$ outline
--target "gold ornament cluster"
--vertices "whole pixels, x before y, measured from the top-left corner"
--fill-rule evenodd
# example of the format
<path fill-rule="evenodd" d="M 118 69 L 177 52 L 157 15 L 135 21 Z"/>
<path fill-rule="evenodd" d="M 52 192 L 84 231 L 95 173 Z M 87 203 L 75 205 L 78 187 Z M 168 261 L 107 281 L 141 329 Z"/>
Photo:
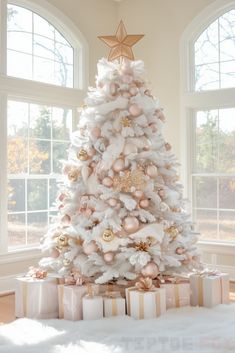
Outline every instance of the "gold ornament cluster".
<path fill-rule="evenodd" d="M 133 187 L 134 189 L 140 190 L 144 188 L 146 184 L 145 180 L 144 179 L 144 173 L 140 170 L 133 170 L 135 171 L 125 170 L 122 175 L 115 176 L 113 180 L 113 184 L 114 188 L 120 192 L 131 192 Z"/>
<path fill-rule="evenodd" d="M 113 240 L 115 236 L 114 232 L 109 228 L 105 229 L 102 235 L 103 240 L 107 242 L 109 242 Z"/>

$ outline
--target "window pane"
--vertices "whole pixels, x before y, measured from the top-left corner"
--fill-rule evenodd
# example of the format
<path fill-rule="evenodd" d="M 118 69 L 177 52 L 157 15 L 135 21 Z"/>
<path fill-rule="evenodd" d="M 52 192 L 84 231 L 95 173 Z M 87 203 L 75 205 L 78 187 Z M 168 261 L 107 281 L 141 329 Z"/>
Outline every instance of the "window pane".
<path fill-rule="evenodd" d="M 221 88 L 235 87 L 235 60 L 233 61 L 221 63 Z M 233 54 L 234 58 L 235 58 L 235 53 Z"/>
<path fill-rule="evenodd" d="M 73 87 L 73 48 L 65 38 L 47 21 L 38 15 L 18 6 L 8 5 L 8 25 L 7 30 L 8 40 L 7 63 L 7 74 L 16 77 L 35 80 L 41 82 L 67 87 Z"/>
<path fill-rule="evenodd" d="M 28 213 L 28 223 L 27 244 L 38 244 L 40 240 L 41 237 L 46 233 L 47 229 L 48 221 L 48 217 L 47 212 L 38 212 L 34 213 Z"/>
<path fill-rule="evenodd" d="M 235 36 L 234 38 L 226 39 L 220 42 L 220 60 L 223 61 L 227 61 L 234 60 L 235 56 Z"/>
<path fill-rule="evenodd" d="M 198 172 L 209 172 L 216 171 L 217 167 L 218 151 L 218 110 L 212 110 L 210 111 L 201 111 L 197 112 L 196 119 L 196 137 L 195 135 L 196 143 L 195 170 Z"/>
<path fill-rule="evenodd" d="M 54 142 L 53 145 L 53 172 L 56 173 L 61 173 L 62 165 L 62 161 L 66 159 L 67 159 L 68 151 L 67 152 L 69 145 L 68 143 L 62 143 Z"/>
<path fill-rule="evenodd" d="M 39 140 L 30 140 L 29 143 L 29 173 L 32 174 L 50 174 L 51 170 L 51 142 Z"/>
<path fill-rule="evenodd" d="M 47 189 L 47 180 L 33 179 L 27 181 L 28 196 L 27 194 L 27 207 L 29 211 L 36 210 L 47 210 L 48 206 L 47 201 L 47 194 L 48 196 Z"/>
<path fill-rule="evenodd" d="M 11 247 L 24 246 L 26 242 L 26 231 L 25 214 L 14 214 L 12 215 L 8 215 L 8 237 L 9 247 Z"/>
<path fill-rule="evenodd" d="M 68 109 L 54 108 L 52 110 L 52 138 L 55 140 L 69 140 L 71 132 L 72 132 L 72 111 Z"/>
<path fill-rule="evenodd" d="M 212 239 L 217 239 L 217 215 L 216 211 L 215 211 L 196 210 L 196 226 L 197 230 L 201 233 L 201 239 L 209 239 L 214 240 Z"/>
<path fill-rule="evenodd" d="M 225 173 L 235 173 L 235 162 L 234 164 L 235 158 L 235 108 L 231 109 L 220 109 L 219 112 L 219 161 L 218 165 L 219 167 L 219 171 Z"/>
<path fill-rule="evenodd" d="M 11 212 L 20 212 L 25 211 L 25 180 L 19 179 L 13 179 L 8 181 L 8 210 Z"/>
<path fill-rule="evenodd" d="M 235 209 L 235 178 L 220 178 L 219 185 L 219 207 L 223 209 Z M 235 212 L 234 215 L 235 217 Z"/>
<path fill-rule="evenodd" d="M 8 161 L 7 159 L 8 165 L 8 173 L 11 174 L 16 174 L 27 173 L 28 169 L 28 155 L 27 150 L 28 152 L 27 140 L 24 139 L 20 137 L 16 138 L 9 138 L 8 140 L 7 151 Z"/>
<path fill-rule="evenodd" d="M 54 207 L 58 191 L 59 190 L 58 185 L 58 180 L 54 179 L 50 179 L 49 188 L 49 207 L 52 208 Z"/>
<path fill-rule="evenodd" d="M 234 241 L 235 239 L 235 212 L 220 211 L 219 214 L 219 236 L 220 240 L 230 240 Z"/>
<path fill-rule="evenodd" d="M 215 63 L 217 64 L 208 64 L 197 66 L 195 68 L 195 89 L 200 91 L 201 90 L 209 90 L 218 89 L 219 87 L 219 64 Z"/>
<path fill-rule="evenodd" d="M 220 30 L 220 40 L 223 41 L 223 40 L 228 38 L 235 37 L 235 11 L 234 9 L 226 13 L 219 18 Z"/>
<path fill-rule="evenodd" d="M 194 199 L 196 204 L 195 203 L 195 207 L 200 208 L 217 208 L 217 178 L 209 177 L 195 177 L 194 179 L 193 177 L 193 182 L 195 193 Z"/>
<path fill-rule="evenodd" d="M 44 139 L 50 139 L 51 137 L 51 110 L 49 107 L 32 104 L 30 106 L 30 136 L 32 137 Z"/>
<path fill-rule="evenodd" d="M 218 53 L 218 20 L 217 20 L 211 24 L 202 34 L 197 40 L 195 44 L 195 64 L 197 65 L 201 64 L 208 63 L 218 62 L 219 58 Z"/>
<path fill-rule="evenodd" d="M 8 136 L 11 137 L 17 137 L 21 136 L 23 137 L 27 137 L 28 133 L 28 104 L 23 102 L 8 101 Z"/>

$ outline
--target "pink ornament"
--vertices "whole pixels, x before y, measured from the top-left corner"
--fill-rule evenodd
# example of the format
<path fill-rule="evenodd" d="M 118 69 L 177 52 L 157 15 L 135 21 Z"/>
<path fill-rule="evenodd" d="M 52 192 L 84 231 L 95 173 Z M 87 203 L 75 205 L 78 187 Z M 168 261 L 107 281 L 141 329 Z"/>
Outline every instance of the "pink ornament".
<path fill-rule="evenodd" d="M 113 181 L 110 177 L 106 177 L 102 180 L 102 184 L 107 187 L 111 187 L 113 185 Z"/>
<path fill-rule="evenodd" d="M 158 194 L 161 198 L 165 198 L 166 194 L 164 189 L 160 189 L 158 192 Z"/>
<path fill-rule="evenodd" d="M 95 252 L 97 252 L 98 248 L 96 243 L 94 242 L 96 241 L 92 241 L 88 243 L 83 245 L 83 252 L 87 255 L 89 255 Z"/>
<path fill-rule="evenodd" d="M 165 147 L 167 151 L 171 150 L 172 147 L 171 146 L 168 142 L 167 144 L 166 142 Z"/>
<path fill-rule="evenodd" d="M 138 92 L 138 88 L 136 86 L 132 86 L 130 89 L 130 92 L 131 96 L 135 96 Z"/>
<path fill-rule="evenodd" d="M 158 129 L 156 124 L 154 123 L 150 123 L 149 126 L 151 128 L 152 132 L 157 132 Z"/>
<path fill-rule="evenodd" d="M 92 137 L 97 138 L 99 138 L 101 135 L 101 129 L 98 127 L 94 127 L 93 129 L 92 127 L 91 133 Z"/>
<path fill-rule="evenodd" d="M 138 190 L 134 191 L 133 195 L 134 193 L 134 195 L 137 199 L 141 199 L 142 198 L 144 194 L 142 190 Z"/>
<path fill-rule="evenodd" d="M 109 263 L 113 261 L 114 257 L 114 253 L 110 252 L 108 252 L 104 254 L 104 258 L 105 262 Z"/>
<path fill-rule="evenodd" d="M 71 217 L 68 215 L 66 214 L 62 217 L 61 222 L 62 222 L 66 224 L 69 224 L 71 221 Z"/>
<path fill-rule="evenodd" d="M 92 214 L 93 213 L 92 209 L 88 208 L 86 208 L 85 212 L 84 210 L 84 214 L 88 219 Z"/>
<path fill-rule="evenodd" d="M 147 199 L 142 199 L 144 200 L 140 200 L 139 204 L 141 208 L 148 208 L 149 206 L 149 200 Z"/>
<path fill-rule="evenodd" d="M 128 233 L 132 233 L 136 232 L 139 228 L 139 222 L 137 218 L 132 216 L 128 216 L 130 217 L 126 217 L 123 222 L 123 226 L 124 230 L 128 232 Z"/>
<path fill-rule="evenodd" d="M 162 110 L 161 109 L 157 109 L 155 112 L 155 115 L 163 122 L 165 122 L 166 119 L 164 114 Z"/>
<path fill-rule="evenodd" d="M 50 255 L 52 258 L 56 258 L 59 257 L 60 253 L 57 249 L 53 248 L 50 254 Z"/>
<path fill-rule="evenodd" d="M 136 117 L 142 114 L 142 109 L 136 104 L 132 104 L 129 108 L 129 112 L 132 116 Z"/>
<path fill-rule="evenodd" d="M 114 198 L 112 198 L 108 200 L 108 202 L 111 207 L 115 207 L 117 204 L 117 200 Z"/>
<path fill-rule="evenodd" d="M 154 165 L 149 165 L 146 170 L 146 174 L 151 178 L 156 178 L 158 174 L 158 171 L 156 166 Z"/>
<path fill-rule="evenodd" d="M 182 247 L 178 247 L 176 250 L 176 254 L 181 255 L 185 252 L 185 248 Z"/>
<path fill-rule="evenodd" d="M 124 83 L 130 84 L 133 80 L 133 79 L 132 75 L 128 74 L 124 74 L 126 75 L 123 75 L 122 80 Z"/>
<path fill-rule="evenodd" d="M 58 198 L 60 202 L 61 201 L 62 202 L 66 196 L 65 194 L 60 194 Z"/>
<path fill-rule="evenodd" d="M 131 96 L 132 95 L 128 92 L 126 91 L 125 90 L 122 94 L 123 97 L 129 99 Z"/>
<path fill-rule="evenodd" d="M 150 262 L 141 270 L 141 274 L 145 277 L 149 277 L 153 279 L 157 277 L 159 273 L 159 269 L 157 265 L 156 266 L 155 262 L 152 261 Z"/>
<path fill-rule="evenodd" d="M 125 167 L 125 163 L 123 159 L 121 158 L 118 159 L 114 162 L 113 167 L 112 167 L 115 172 L 120 172 L 120 171 L 124 170 Z"/>
<path fill-rule="evenodd" d="M 125 146 L 123 151 L 124 155 L 128 155 L 132 153 L 137 153 L 138 151 L 138 149 L 136 145 L 132 143 L 127 143 Z"/>
<path fill-rule="evenodd" d="M 90 157 L 94 156 L 96 153 L 95 149 L 92 147 L 88 149 L 87 152 Z"/>

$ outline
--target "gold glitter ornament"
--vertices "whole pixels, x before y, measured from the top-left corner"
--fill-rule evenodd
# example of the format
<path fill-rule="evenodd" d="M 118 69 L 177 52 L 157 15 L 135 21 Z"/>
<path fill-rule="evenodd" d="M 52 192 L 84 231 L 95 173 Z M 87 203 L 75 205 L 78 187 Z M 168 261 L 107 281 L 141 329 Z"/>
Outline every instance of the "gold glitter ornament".
<path fill-rule="evenodd" d="M 121 123 L 123 127 L 131 127 L 131 121 L 128 117 L 124 117 L 121 119 Z"/>
<path fill-rule="evenodd" d="M 60 234 L 57 238 L 56 240 L 58 245 L 60 248 L 63 247 L 67 246 L 68 244 L 68 236 L 65 234 Z"/>
<path fill-rule="evenodd" d="M 135 171 L 126 170 L 120 175 L 114 177 L 113 182 L 114 189 L 118 191 L 127 192 L 131 192 L 132 188 L 139 189 L 139 190 L 144 188 L 146 184 L 145 180 L 144 179 L 144 173 L 140 170 L 133 170 Z"/>
<path fill-rule="evenodd" d="M 77 153 L 77 158 L 82 161 L 86 161 L 88 158 L 88 154 L 86 150 L 82 149 Z"/>
<path fill-rule="evenodd" d="M 179 232 L 179 231 L 176 226 L 170 226 L 169 228 L 165 229 L 165 232 L 171 237 L 172 241 L 178 236 Z"/>
<path fill-rule="evenodd" d="M 139 242 L 134 245 L 136 246 L 134 246 L 137 251 L 142 251 L 147 252 L 149 248 L 150 244 L 147 242 L 139 241 Z"/>
<path fill-rule="evenodd" d="M 67 259 L 69 258 L 64 258 L 63 260 L 63 264 L 66 268 L 67 267 L 71 265 L 71 260 Z"/>
<path fill-rule="evenodd" d="M 77 181 L 78 178 L 80 174 L 79 170 L 78 170 L 74 168 L 72 169 L 68 172 L 68 179 L 73 182 Z"/>
<path fill-rule="evenodd" d="M 104 241 L 109 242 L 113 240 L 115 236 L 114 232 L 109 228 L 108 228 L 104 230 L 102 237 Z"/>

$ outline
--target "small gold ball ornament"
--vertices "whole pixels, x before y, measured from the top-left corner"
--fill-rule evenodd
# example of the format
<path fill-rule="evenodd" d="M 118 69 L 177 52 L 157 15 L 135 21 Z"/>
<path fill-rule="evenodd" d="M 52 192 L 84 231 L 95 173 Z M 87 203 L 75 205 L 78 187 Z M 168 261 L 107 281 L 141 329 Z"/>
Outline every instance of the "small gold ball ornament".
<path fill-rule="evenodd" d="M 57 243 L 59 247 L 64 247 L 68 245 L 68 236 L 65 234 L 60 234 L 57 239 Z"/>
<path fill-rule="evenodd" d="M 108 228 L 104 230 L 102 237 L 104 241 L 109 242 L 113 240 L 115 236 L 114 232 L 109 228 Z"/>
<path fill-rule="evenodd" d="M 77 169 L 71 169 L 68 173 L 68 179 L 73 182 L 77 181 L 78 178 L 80 173 Z"/>
<path fill-rule="evenodd" d="M 63 260 L 63 264 L 65 267 L 69 267 L 71 264 L 71 260 L 67 259 L 69 258 L 64 258 Z"/>
<path fill-rule="evenodd" d="M 88 158 L 88 154 L 86 150 L 85 149 L 81 149 L 77 154 L 77 158 L 82 161 L 86 161 Z"/>
<path fill-rule="evenodd" d="M 171 226 L 164 231 L 171 237 L 172 241 L 178 236 L 179 232 L 178 228 L 175 226 Z"/>

